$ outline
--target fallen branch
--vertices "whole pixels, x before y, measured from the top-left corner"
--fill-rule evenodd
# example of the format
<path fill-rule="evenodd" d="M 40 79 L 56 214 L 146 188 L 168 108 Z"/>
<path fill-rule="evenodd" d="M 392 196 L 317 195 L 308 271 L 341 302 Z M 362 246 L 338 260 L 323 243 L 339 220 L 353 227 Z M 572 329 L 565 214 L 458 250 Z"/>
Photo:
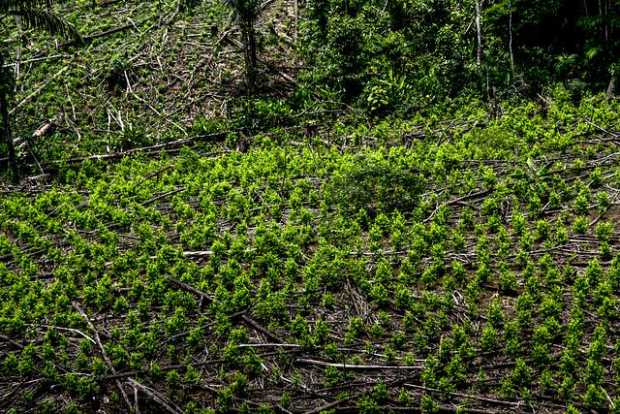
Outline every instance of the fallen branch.
<path fill-rule="evenodd" d="M 437 412 L 448 413 L 455 413 L 486 414 L 498 414 L 501 412 L 487 410 L 462 407 L 458 407 L 447 405 L 439 405 Z M 372 408 L 377 410 L 376 412 L 396 413 L 400 412 L 407 413 L 421 413 L 425 412 L 418 406 L 393 406 L 377 406 Z M 360 406 L 344 406 L 346 407 L 334 408 L 334 412 L 341 414 L 356 414 L 360 412 Z M 312 411 L 313 414 L 316 411 Z"/>
<path fill-rule="evenodd" d="M 47 60 L 57 59 L 58 58 L 69 57 L 69 55 L 65 54 L 57 54 L 55 55 L 51 55 L 33 58 L 22 61 L 19 62 L 20 65 L 23 64 L 33 63 L 42 61 Z M 13 63 L 7 63 L 2 67 L 7 68 L 12 67 L 17 65 L 17 62 Z"/>
<path fill-rule="evenodd" d="M 297 358 L 296 361 L 298 363 L 308 365 L 312 365 L 324 367 L 331 367 L 340 369 L 357 370 L 421 370 L 425 367 L 414 365 L 415 366 L 407 365 L 351 365 L 344 363 L 335 363 L 331 362 L 312 359 L 302 358 Z"/>
<path fill-rule="evenodd" d="M 279 342 L 283 342 L 281 339 L 274 334 L 269 331 L 253 319 L 246 315 L 247 314 L 242 314 L 241 317 L 242 320 L 256 330 L 262 333 L 270 339 Z"/>
<path fill-rule="evenodd" d="M 20 349 L 23 349 L 24 347 L 25 346 L 21 344 L 4 335 L 0 334 L 0 339 L 5 341 Z"/>
<path fill-rule="evenodd" d="M 409 383 L 405 383 L 404 386 L 406 387 L 420 390 L 433 393 L 438 393 L 447 394 L 461 398 L 470 399 L 480 401 L 497 405 L 502 405 L 514 407 L 520 407 L 524 405 L 520 402 L 516 402 L 503 400 L 499 400 L 491 398 L 475 395 L 467 394 L 456 392 L 445 392 L 437 389 L 419 385 Z"/>
<path fill-rule="evenodd" d="M 180 188 L 178 189 L 172 190 L 155 197 L 152 198 L 142 203 L 143 206 L 146 206 L 169 196 L 172 195 L 185 191 L 185 188 Z"/>
<path fill-rule="evenodd" d="M 212 301 L 214 300 L 213 296 L 210 295 L 188 284 L 171 277 L 167 277 L 167 279 L 181 288 L 191 293 L 193 293 L 199 296 L 208 300 L 208 301 Z"/>
<path fill-rule="evenodd" d="M 593 126 L 602 132 L 614 138 L 620 138 L 620 135 L 617 134 L 609 131 L 598 125 L 586 119 L 585 122 Z"/>
<path fill-rule="evenodd" d="M 32 99 L 37 95 L 54 80 L 67 71 L 70 68 L 67 66 L 65 66 L 50 78 L 45 81 L 42 85 L 30 94 L 23 99 L 15 106 L 9 111 L 9 115 L 13 115 L 15 112 Z"/>
<path fill-rule="evenodd" d="M 179 407 L 168 401 L 156 391 L 150 388 L 145 386 L 137 381 L 129 377 L 128 381 L 133 387 L 140 389 L 144 393 L 150 397 L 167 411 L 173 414 L 182 414 L 183 412 Z"/>
<path fill-rule="evenodd" d="M 223 359 L 216 359 L 188 364 L 173 364 L 159 367 L 157 372 L 165 372 L 173 370 L 178 370 L 182 372 L 189 366 L 196 368 L 205 367 L 224 363 L 229 360 Z M 139 370 L 135 370 L 123 372 L 120 372 L 102 377 L 102 380 L 113 380 L 147 374 L 149 373 L 149 369 L 143 369 Z M 289 350 L 280 350 L 276 352 L 270 352 L 256 355 L 262 358 L 279 355 L 283 353 L 296 353 L 300 351 L 296 349 Z"/>
<path fill-rule="evenodd" d="M 256 321 L 248 316 L 243 312 L 240 317 L 244 322 L 253 328 L 257 331 L 264 334 L 266 336 L 271 340 L 281 343 L 283 342 L 279 337 L 269 331 Z M 209 301 L 213 301 L 214 297 L 188 284 L 171 277 L 167 277 L 170 281 L 188 292 L 193 293 Z"/>
<path fill-rule="evenodd" d="M 72 158 L 65 160 L 56 160 L 47 162 L 44 165 L 72 164 L 77 164 L 89 160 L 109 160 L 118 159 L 138 153 L 155 151 L 163 149 L 180 147 L 185 145 L 192 144 L 197 141 L 212 138 L 224 138 L 229 132 L 225 132 L 203 135 L 177 140 L 155 145 L 135 148 L 110 154 L 98 154 L 89 156 Z M 212 155 L 219 155 L 232 152 L 229 150 L 223 150 L 212 153 Z"/>
<path fill-rule="evenodd" d="M 72 302 L 73 306 L 80 314 L 85 320 L 89 327 L 93 332 L 95 341 L 100 349 L 103 358 L 106 364 L 112 373 L 116 375 L 116 371 L 113 365 L 106 352 L 103 344 L 101 341 L 98 331 L 89 318 L 86 314 L 76 302 Z M 120 380 L 116 379 L 115 382 L 129 410 L 131 410 L 132 406 Z"/>
<path fill-rule="evenodd" d="M 453 199 L 439 205 L 439 203 L 434 210 L 426 219 L 421 222 L 425 223 L 431 220 L 441 207 L 445 207 L 462 202 L 466 200 L 486 195 L 492 191 L 488 189 L 487 190 L 483 190 L 476 192 L 468 194 L 464 196 Z"/>

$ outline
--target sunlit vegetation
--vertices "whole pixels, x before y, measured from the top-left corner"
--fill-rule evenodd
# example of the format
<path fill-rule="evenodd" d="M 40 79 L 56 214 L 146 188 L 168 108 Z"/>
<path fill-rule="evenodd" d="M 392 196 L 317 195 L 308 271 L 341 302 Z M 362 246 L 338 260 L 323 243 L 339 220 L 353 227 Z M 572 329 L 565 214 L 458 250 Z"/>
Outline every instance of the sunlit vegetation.
<path fill-rule="evenodd" d="M 619 6 L 613 1 L 580 1 L 577 10 L 569 2 L 477 1 L 229 1 L 165 0 L 154 2 L 107 1 L 29 2 L 81 34 L 81 49 L 69 39 L 56 40 L 7 14 L 0 17 L 0 56 L 6 56 L 1 86 L 9 97 L 20 182 L 14 184 L 0 143 L 0 412 L 75 413 L 437 413 L 602 413 L 620 410 L 620 102 L 616 97 Z M 0 12 L 16 7 L 13 0 L 0 0 Z M 541 29 L 545 24 L 558 30 L 553 36 Z"/>
<path fill-rule="evenodd" d="M 471 130 L 455 129 L 449 141 L 433 133 L 407 147 L 383 148 L 408 131 L 374 128 L 358 134 L 372 145 L 329 146 L 319 142 L 305 146 L 282 145 L 287 135 L 266 136 L 248 152 L 203 157 L 188 151 L 155 160 L 127 159 L 113 166 L 91 160 L 78 168 L 65 169 L 54 186 L 29 193 L 5 193 L 0 206 L 2 304 L 0 322 L 4 352 L 1 366 L 7 389 L 25 382 L 7 402 L 22 407 L 95 410 L 99 406 L 157 407 L 163 402 L 177 411 L 198 412 L 212 406 L 220 410 L 306 410 L 341 399 L 334 407 L 354 406 L 365 413 L 410 406 L 432 411 L 443 407 L 519 409 L 525 404 L 554 411 L 610 409 L 617 401 L 620 258 L 616 246 L 620 175 L 615 148 L 597 128 L 582 120 L 586 113 L 600 125 L 616 122 L 618 106 L 594 98 L 574 107 L 557 94 L 544 120 L 532 107 L 513 107 L 504 118 Z M 524 126 L 541 131 L 534 142 L 523 133 Z M 132 387 L 147 398 L 134 403 Z"/>

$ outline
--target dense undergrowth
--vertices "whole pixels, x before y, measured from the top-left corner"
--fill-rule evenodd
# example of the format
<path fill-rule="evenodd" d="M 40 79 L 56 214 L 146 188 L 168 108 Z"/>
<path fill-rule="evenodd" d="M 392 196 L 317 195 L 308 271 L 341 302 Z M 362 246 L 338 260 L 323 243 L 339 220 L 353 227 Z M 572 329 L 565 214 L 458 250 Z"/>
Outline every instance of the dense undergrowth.
<path fill-rule="evenodd" d="M 253 136 L 247 152 L 230 150 L 227 142 L 204 144 L 176 155 L 136 156 L 113 162 L 89 160 L 59 169 L 56 183 L 15 190 L 6 186 L 0 199 L 0 380 L 2 410 L 13 412 L 225 412 L 472 412 L 616 412 L 620 377 L 619 321 L 620 261 L 618 222 L 620 216 L 619 103 L 597 95 L 574 104 L 561 88 L 543 104 L 505 105 L 495 118 L 471 107 L 450 121 L 433 117 L 356 126 L 336 124 L 312 137 L 288 128 Z M 232 132 L 227 141 L 241 139 Z"/>

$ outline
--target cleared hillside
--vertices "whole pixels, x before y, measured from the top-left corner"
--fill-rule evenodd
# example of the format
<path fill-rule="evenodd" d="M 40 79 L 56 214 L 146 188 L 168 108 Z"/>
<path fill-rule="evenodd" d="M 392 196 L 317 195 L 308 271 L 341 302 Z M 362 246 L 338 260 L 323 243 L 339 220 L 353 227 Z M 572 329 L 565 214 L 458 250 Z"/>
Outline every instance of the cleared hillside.
<path fill-rule="evenodd" d="M 620 255 L 619 251 L 620 183 L 618 102 L 599 97 L 584 99 L 577 108 L 560 91 L 544 105 L 504 106 L 504 114 L 495 120 L 473 109 L 455 121 L 395 122 L 332 128 L 314 136 L 283 129 L 253 136 L 245 153 L 223 143 L 181 149 L 179 154 L 147 152 L 122 159 L 90 160 L 58 170 L 53 184 L 1 188 L 0 207 L 0 407 L 8 412 L 320 412 L 473 412 L 477 413 L 613 411 L 618 405 Z"/>

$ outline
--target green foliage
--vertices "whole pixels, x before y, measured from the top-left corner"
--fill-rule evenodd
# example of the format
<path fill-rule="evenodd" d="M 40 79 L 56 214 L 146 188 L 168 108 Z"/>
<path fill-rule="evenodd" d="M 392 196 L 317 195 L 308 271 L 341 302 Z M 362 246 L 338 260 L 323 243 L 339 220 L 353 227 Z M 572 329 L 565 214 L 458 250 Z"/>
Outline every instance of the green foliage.
<path fill-rule="evenodd" d="M 308 20 L 304 24 L 302 54 L 311 65 L 301 79 L 313 87 L 318 87 L 325 96 L 336 96 L 349 103 L 357 102 L 359 107 L 375 115 L 423 109 L 431 102 L 441 102 L 447 97 L 463 91 L 489 94 L 491 89 L 507 94 L 514 85 L 531 93 L 554 80 L 565 80 L 573 93 L 582 94 L 591 86 L 600 89 L 607 88 L 610 80 L 617 78 L 617 54 L 620 43 L 609 36 L 617 32 L 618 6 L 615 2 L 605 2 L 605 7 L 590 0 L 578 6 L 566 1 L 553 1 L 541 4 L 515 0 L 503 0 L 481 5 L 481 63 L 476 63 L 477 35 L 474 23 L 475 9 L 474 2 L 396 0 L 385 4 L 372 0 L 351 2 L 336 0 L 317 0 L 310 3 L 307 13 Z"/>
<path fill-rule="evenodd" d="M 67 38 L 72 38 L 78 42 L 82 42 L 82 38 L 74 26 L 50 10 L 51 1 L 29 0 L 0 0 L 0 11 L 3 15 L 19 17 L 24 25 L 37 29 L 41 29 L 53 34 L 58 34 Z"/>
<path fill-rule="evenodd" d="M 507 56 L 500 55 L 504 33 L 496 36 L 510 11 L 505 2 L 484 3 L 484 67 L 473 67 L 473 2 L 315 2 L 302 11 L 299 45 L 309 56 L 289 98 L 288 90 L 244 101 L 243 113 L 214 120 L 201 105 L 226 94 L 229 80 L 239 72 L 224 67 L 217 92 L 206 93 L 203 64 L 190 58 L 179 67 L 197 68 L 188 86 L 171 74 L 184 78 L 185 71 L 162 70 L 171 76 L 151 102 L 145 90 L 147 76 L 156 76 L 146 67 L 161 57 L 161 66 L 170 69 L 170 56 L 164 52 L 181 42 L 214 41 L 204 29 L 225 22 L 227 9 L 218 3 L 195 6 L 192 17 L 179 7 L 183 22 L 150 27 L 131 16 L 149 44 L 95 39 L 93 50 L 117 45 L 116 59 L 95 58 L 90 49 L 83 56 L 93 71 L 68 68 L 66 97 L 55 80 L 42 101 L 67 114 L 65 129 L 47 140 L 50 159 L 86 154 L 110 144 L 110 151 L 176 139 L 196 147 L 166 147 L 171 153 L 45 164 L 54 184 L 0 188 L 0 371 L 10 382 L 29 384 L 14 391 L 16 410 L 124 411 L 124 400 L 111 378 L 135 379 L 172 406 L 194 412 L 295 412 L 313 409 L 317 395 L 326 401 L 342 400 L 335 411 L 489 409 L 488 404 L 463 396 L 482 395 L 497 400 L 505 396 L 537 411 L 556 408 L 546 400 L 600 411 L 610 410 L 618 382 L 618 345 L 614 343 L 618 317 L 619 258 L 614 200 L 620 184 L 613 138 L 603 131 L 616 131 L 620 112 L 617 101 L 588 95 L 582 101 L 564 87 L 542 94 L 545 102 L 506 101 L 495 95 L 497 108 L 488 116 L 487 106 L 471 95 L 439 106 L 428 105 L 467 89 L 487 89 L 505 83 Z M 548 9 L 514 1 L 515 40 L 522 41 L 526 23 Z M 112 74 L 122 81 L 104 95 L 89 83 L 94 79 L 103 86 Z M 517 76 L 536 52 L 517 48 Z M 208 49 L 217 55 L 235 40 L 236 30 Z M 137 389 L 141 411 L 161 409 Z M 40 106 L 26 103 L 20 119 L 32 121 Z M 44 67 L 34 65 L 30 75 L 22 75 L 31 87 Z M 175 14 L 177 2 L 161 2 L 157 7 Z M 70 98 L 86 121 L 72 120 Z M 92 110 L 85 110 L 79 94 L 92 96 Z M 187 57 L 189 49 L 170 50 L 179 61 Z M 578 58 L 563 62 L 562 71 L 579 64 Z M 84 137 L 79 142 L 67 139 L 77 129 Z M 140 16 L 161 18 L 161 13 L 145 10 Z M 122 113 L 123 130 L 111 132 Z M 355 108 L 342 113 L 340 98 Z M 328 96 L 337 102 L 312 105 Z"/>

